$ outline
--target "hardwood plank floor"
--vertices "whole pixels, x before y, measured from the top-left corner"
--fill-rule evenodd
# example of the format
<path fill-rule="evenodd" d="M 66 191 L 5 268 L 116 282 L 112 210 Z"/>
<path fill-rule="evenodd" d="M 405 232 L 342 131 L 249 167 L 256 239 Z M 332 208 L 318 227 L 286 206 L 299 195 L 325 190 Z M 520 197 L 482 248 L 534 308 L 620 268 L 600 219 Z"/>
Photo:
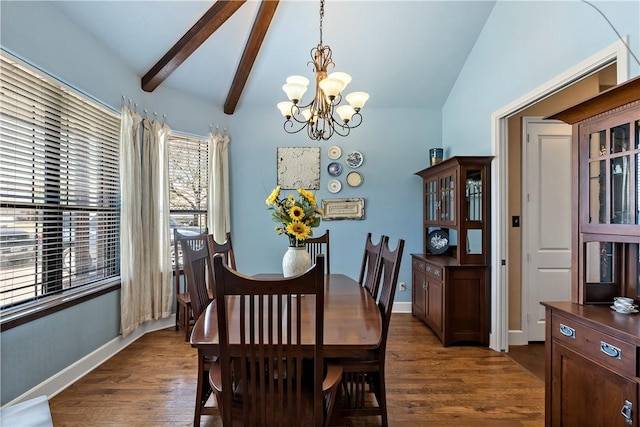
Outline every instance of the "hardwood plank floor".
<path fill-rule="evenodd" d="M 428 327 L 408 314 L 392 314 L 387 351 L 387 387 L 389 422 L 392 427 L 436 426 L 511 427 L 542 427 L 544 423 L 544 382 L 505 355 L 482 347 L 443 347 Z M 167 329 L 146 335 L 61 393 L 49 401 L 55 427 L 74 426 L 192 426 L 197 365 L 196 351 L 185 341 L 182 333 Z M 354 427 L 379 426 L 379 417 L 349 418 Z M 203 416 L 201 426 L 218 427 L 220 423 L 217 417 Z"/>

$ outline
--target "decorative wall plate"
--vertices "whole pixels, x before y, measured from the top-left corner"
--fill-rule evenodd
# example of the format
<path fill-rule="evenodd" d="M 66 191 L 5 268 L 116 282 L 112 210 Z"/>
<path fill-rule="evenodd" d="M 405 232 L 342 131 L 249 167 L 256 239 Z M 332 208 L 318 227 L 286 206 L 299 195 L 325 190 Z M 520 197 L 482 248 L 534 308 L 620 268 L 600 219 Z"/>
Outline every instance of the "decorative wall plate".
<path fill-rule="evenodd" d="M 327 170 L 330 176 L 336 177 L 339 176 L 342 172 L 342 165 L 336 162 L 332 162 L 328 165 Z"/>
<path fill-rule="evenodd" d="M 346 180 L 348 184 L 352 187 L 359 187 L 362 183 L 363 180 L 361 174 L 357 172 L 353 171 L 348 174 L 347 175 Z"/>
<path fill-rule="evenodd" d="M 427 236 L 426 242 L 427 248 L 430 253 L 437 254 L 441 254 L 447 251 L 449 247 L 449 237 L 447 232 L 441 229 L 431 231 Z"/>
<path fill-rule="evenodd" d="M 341 157 L 342 153 L 341 149 L 337 146 L 331 146 L 328 150 L 328 157 L 333 160 L 339 159 Z"/>
<path fill-rule="evenodd" d="M 353 168 L 357 168 L 361 166 L 363 162 L 363 158 L 362 154 L 358 151 L 352 151 L 347 154 L 346 158 L 346 162 L 349 167 Z"/>
<path fill-rule="evenodd" d="M 328 190 L 332 193 L 338 193 L 341 189 L 341 184 L 339 180 L 335 179 L 328 182 Z"/>

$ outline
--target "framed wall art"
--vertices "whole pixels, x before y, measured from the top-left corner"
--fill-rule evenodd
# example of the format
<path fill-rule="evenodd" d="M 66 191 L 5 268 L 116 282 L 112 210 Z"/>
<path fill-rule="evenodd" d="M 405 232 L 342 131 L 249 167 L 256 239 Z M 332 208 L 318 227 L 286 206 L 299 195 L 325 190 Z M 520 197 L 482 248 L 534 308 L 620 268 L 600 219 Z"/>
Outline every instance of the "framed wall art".
<path fill-rule="evenodd" d="M 364 198 L 344 198 L 340 199 L 322 199 L 323 220 L 343 220 L 347 219 L 356 220 L 364 220 Z"/>
<path fill-rule="evenodd" d="M 320 187 L 320 147 L 277 147 L 277 183 L 284 189 L 294 189 L 301 188 L 309 190 L 318 190 Z"/>

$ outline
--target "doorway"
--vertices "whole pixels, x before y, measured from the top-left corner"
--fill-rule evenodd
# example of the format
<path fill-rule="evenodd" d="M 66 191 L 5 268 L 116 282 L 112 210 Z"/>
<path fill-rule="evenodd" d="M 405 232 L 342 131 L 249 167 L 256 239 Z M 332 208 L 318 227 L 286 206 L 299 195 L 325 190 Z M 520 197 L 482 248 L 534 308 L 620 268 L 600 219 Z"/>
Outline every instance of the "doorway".
<path fill-rule="evenodd" d="M 492 185 L 495 190 L 492 195 L 492 211 L 498 213 L 492 219 L 492 255 L 491 302 L 492 306 L 491 319 L 490 348 L 499 351 L 508 351 L 509 345 L 527 344 L 528 336 L 522 317 L 526 310 L 522 303 L 521 259 L 522 255 L 522 227 L 512 227 L 512 216 L 522 216 L 521 173 L 521 163 L 513 161 L 514 156 L 521 156 L 521 119 L 523 115 L 538 116 L 548 116 L 601 91 L 598 74 L 607 70 L 615 76 L 614 84 L 628 80 L 628 53 L 623 42 L 618 41 L 559 76 L 547 84 L 520 98 L 492 114 L 493 139 L 494 153 L 496 157 L 492 170 Z M 598 82 L 593 91 L 587 92 L 581 85 L 591 84 L 591 80 Z M 556 103 L 550 104 L 552 97 Z"/>
<path fill-rule="evenodd" d="M 571 188 L 573 173 L 577 171 L 575 165 L 571 165 L 572 141 L 572 126 L 556 120 L 545 120 L 541 117 L 523 117 L 522 175 L 523 179 L 522 192 L 522 316 L 523 332 L 528 342 L 545 340 L 545 311 L 541 301 L 569 301 L 571 297 L 571 264 L 572 228 Z"/>

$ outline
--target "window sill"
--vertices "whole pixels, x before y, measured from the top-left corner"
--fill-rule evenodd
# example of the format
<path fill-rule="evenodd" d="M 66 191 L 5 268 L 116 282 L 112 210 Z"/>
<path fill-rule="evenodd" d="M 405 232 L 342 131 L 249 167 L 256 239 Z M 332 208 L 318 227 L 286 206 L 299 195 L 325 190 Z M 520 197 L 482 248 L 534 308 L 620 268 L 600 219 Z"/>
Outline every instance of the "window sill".
<path fill-rule="evenodd" d="M 121 284 L 119 278 L 115 278 L 104 282 L 89 286 L 35 302 L 13 309 L 9 309 L 0 316 L 0 333 L 5 331 L 51 314 L 111 292 L 120 289 Z"/>

